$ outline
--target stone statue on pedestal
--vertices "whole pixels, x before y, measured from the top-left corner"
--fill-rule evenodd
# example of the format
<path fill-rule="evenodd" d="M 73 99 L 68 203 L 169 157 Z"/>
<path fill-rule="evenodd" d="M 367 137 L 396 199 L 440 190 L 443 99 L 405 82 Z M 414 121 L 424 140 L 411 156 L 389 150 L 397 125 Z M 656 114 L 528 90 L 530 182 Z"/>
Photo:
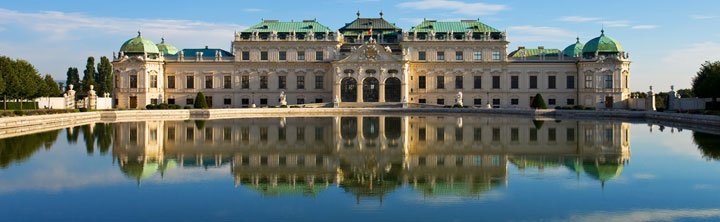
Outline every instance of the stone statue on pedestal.
<path fill-rule="evenodd" d="M 280 105 L 283 106 L 287 106 L 286 95 L 284 91 L 281 91 L 280 94 L 279 98 L 280 102 Z"/>
<path fill-rule="evenodd" d="M 456 94 L 455 99 L 455 105 L 463 106 L 463 95 L 461 91 L 460 91 Z"/>

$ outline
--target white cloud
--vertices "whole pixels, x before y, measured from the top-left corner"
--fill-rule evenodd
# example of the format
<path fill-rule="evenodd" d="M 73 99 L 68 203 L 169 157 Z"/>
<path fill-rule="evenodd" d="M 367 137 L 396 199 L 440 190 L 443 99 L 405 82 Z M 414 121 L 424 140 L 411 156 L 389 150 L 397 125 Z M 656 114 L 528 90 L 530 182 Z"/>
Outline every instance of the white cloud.
<path fill-rule="evenodd" d="M 263 9 L 255 8 L 245 8 L 247 9 L 243 9 L 243 11 L 248 12 L 259 12 L 264 11 Z"/>
<path fill-rule="evenodd" d="M 635 29 L 639 29 L 644 30 L 655 29 L 659 26 L 655 25 L 635 25 L 630 28 Z"/>
<path fill-rule="evenodd" d="M 601 19 L 602 18 L 592 17 L 574 16 L 566 16 L 558 19 L 559 21 L 570 22 L 574 22 L 579 23 L 597 21 Z"/>
<path fill-rule="evenodd" d="M 170 43 L 180 48 L 199 48 L 205 46 L 227 48 L 235 30 L 241 30 L 245 27 L 237 24 L 207 22 L 201 21 L 169 19 L 142 19 L 92 16 L 84 14 L 53 11 L 31 12 L 24 12 L 0 8 L 0 26 L 6 29 L 4 33 L 9 32 L 24 36 L 25 41 L 10 40 L 0 35 L 0 45 L 11 46 L 3 49 L 3 54 L 15 58 L 23 58 L 34 64 L 41 73 L 52 73 L 56 79 L 65 79 L 64 74 L 68 66 L 83 66 L 86 56 L 97 56 L 101 55 L 110 56 L 113 51 L 117 51 L 124 41 L 135 36 L 138 30 L 142 31 L 143 36 L 157 42 L 163 37 Z"/>
<path fill-rule="evenodd" d="M 524 25 L 526 26 L 514 26 L 508 27 L 508 35 L 511 41 L 515 43 L 536 42 L 572 42 L 572 40 L 576 35 L 575 33 L 570 31 L 555 27 Z"/>
<path fill-rule="evenodd" d="M 712 15 L 691 15 L 690 18 L 698 20 L 702 20 L 713 19 L 718 18 L 718 16 Z"/>
<path fill-rule="evenodd" d="M 599 21 L 598 24 L 602 24 L 605 27 L 628 27 L 630 26 L 630 22 L 626 20 L 605 20 L 603 21 Z"/>
<path fill-rule="evenodd" d="M 575 215 L 565 220 L 570 221 L 628 221 L 632 222 L 657 221 L 672 221 L 686 219 L 690 218 L 706 220 L 710 218 L 720 218 L 720 209 L 714 209 L 674 209 L 670 210 L 660 209 L 647 209 L 624 212 L 603 212 L 591 213 L 583 215 Z"/>
<path fill-rule="evenodd" d="M 397 5 L 398 7 L 403 8 L 407 8 L 420 10 L 439 9 L 449 10 L 455 13 L 472 16 L 476 16 L 492 14 L 496 13 L 503 10 L 507 10 L 507 6 L 503 5 L 495 4 L 490 4 L 478 2 L 476 3 L 468 3 L 459 1 L 443 0 L 420 0 L 422 1 L 408 2 L 404 2 Z"/>
<path fill-rule="evenodd" d="M 645 173 L 638 173 L 631 176 L 633 177 L 633 178 L 641 180 L 648 180 L 655 179 L 657 175 Z"/>

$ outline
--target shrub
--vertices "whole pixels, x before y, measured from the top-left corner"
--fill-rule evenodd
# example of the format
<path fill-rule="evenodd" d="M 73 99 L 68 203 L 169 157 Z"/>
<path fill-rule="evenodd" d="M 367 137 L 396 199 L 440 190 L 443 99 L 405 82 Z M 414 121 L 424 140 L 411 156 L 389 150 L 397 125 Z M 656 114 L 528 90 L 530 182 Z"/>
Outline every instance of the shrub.
<path fill-rule="evenodd" d="M 20 110 L 15 110 L 14 109 L 13 114 L 17 116 L 21 116 L 24 115 L 24 112 Z"/>
<path fill-rule="evenodd" d="M 547 106 L 542 96 L 539 93 L 535 95 L 534 99 L 531 104 L 531 108 L 538 109 L 547 109 Z"/>
<path fill-rule="evenodd" d="M 147 111 L 148 110 L 152 110 L 158 108 L 153 104 L 149 104 L 147 105 L 146 106 Z"/>
<path fill-rule="evenodd" d="M 79 112 L 87 112 L 90 110 L 87 108 L 79 108 Z"/>
<path fill-rule="evenodd" d="M 193 109 L 193 107 L 188 105 L 187 105 L 182 108 L 186 109 Z"/>
<path fill-rule="evenodd" d="M 463 108 L 463 106 L 459 104 L 456 104 L 451 107 L 453 108 Z"/>
<path fill-rule="evenodd" d="M 160 104 L 155 108 L 160 109 L 169 109 L 169 105 L 165 103 L 162 103 Z"/>
<path fill-rule="evenodd" d="M 205 97 L 203 93 L 202 92 L 198 92 L 195 99 L 194 108 L 205 109 L 209 108 Z"/>

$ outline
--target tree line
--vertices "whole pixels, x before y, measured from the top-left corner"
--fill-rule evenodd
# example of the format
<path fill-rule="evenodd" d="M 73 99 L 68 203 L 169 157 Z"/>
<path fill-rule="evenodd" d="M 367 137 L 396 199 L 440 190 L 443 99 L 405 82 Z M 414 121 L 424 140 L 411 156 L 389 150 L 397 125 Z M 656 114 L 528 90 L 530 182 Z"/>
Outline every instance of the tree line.
<path fill-rule="evenodd" d="M 112 65 L 107 57 L 102 56 L 96 68 L 94 57 L 90 56 L 87 60 L 82 79 L 80 79 L 78 67 L 69 67 L 66 73 L 67 77 L 65 90 L 69 89 L 70 84 L 74 85 L 74 90 L 78 92 L 76 95 L 80 98 L 87 96 L 87 92 L 92 84 L 98 96 L 102 96 L 106 93 L 112 93 L 113 87 Z"/>
<path fill-rule="evenodd" d="M 14 59 L 4 56 L 0 56 L 0 93 L 3 102 L 2 109 L 8 109 L 8 101 L 14 101 L 20 104 L 20 109 L 24 108 L 22 103 L 40 97 L 53 97 L 62 95 L 61 86 L 48 74 L 41 76 L 36 68 L 30 62 L 20 59 Z"/>

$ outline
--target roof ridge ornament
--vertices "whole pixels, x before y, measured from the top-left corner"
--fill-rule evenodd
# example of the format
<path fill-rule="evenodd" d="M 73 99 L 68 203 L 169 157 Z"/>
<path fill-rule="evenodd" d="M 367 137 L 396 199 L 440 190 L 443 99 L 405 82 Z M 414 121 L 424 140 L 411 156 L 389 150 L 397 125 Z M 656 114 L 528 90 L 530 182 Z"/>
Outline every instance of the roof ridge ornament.
<path fill-rule="evenodd" d="M 138 37 L 141 37 L 141 31 L 139 30 L 136 32 L 138 33 Z"/>
<path fill-rule="evenodd" d="M 382 10 L 381 10 L 379 14 L 381 19 L 382 17 L 383 19 L 384 14 Z"/>
<path fill-rule="evenodd" d="M 360 14 L 361 16 L 359 9 L 356 14 L 358 19 L 359 17 L 360 19 Z"/>

